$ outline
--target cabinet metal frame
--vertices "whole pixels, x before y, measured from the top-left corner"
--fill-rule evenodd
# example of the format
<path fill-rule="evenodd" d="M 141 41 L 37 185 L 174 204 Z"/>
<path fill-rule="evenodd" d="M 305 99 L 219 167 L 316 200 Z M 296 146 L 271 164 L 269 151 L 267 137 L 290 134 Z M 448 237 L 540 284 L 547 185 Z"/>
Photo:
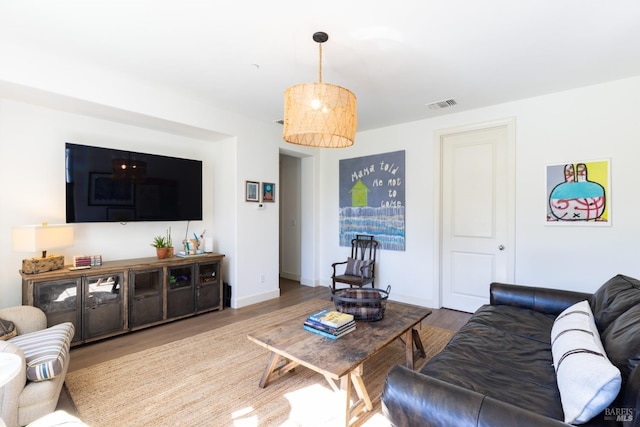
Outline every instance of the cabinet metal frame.
<path fill-rule="evenodd" d="M 76 337 L 72 343 L 74 345 L 97 340 L 139 329 L 211 311 L 224 309 L 223 292 L 223 273 L 222 264 L 224 254 L 206 254 L 185 258 L 175 257 L 166 259 L 148 258 L 108 261 L 99 266 L 86 270 L 71 270 L 67 268 L 43 273 L 29 274 L 19 271 L 22 278 L 22 304 L 38 306 L 36 299 L 41 286 L 75 282 L 76 292 L 75 317 L 72 310 L 68 311 L 67 320 L 73 317 L 76 328 Z M 112 276 L 121 276 L 119 305 L 122 316 L 122 329 L 98 334 L 92 337 L 91 332 L 85 332 L 87 321 L 85 311 L 89 306 L 85 304 L 85 290 L 88 278 Z M 131 274 L 154 269 L 160 270 L 160 285 L 161 315 L 158 321 L 135 325 L 131 325 L 133 302 L 133 292 L 135 288 L 131 282 Z M 169 269 L 191 265 L 193 270 L 193 287 L 194 311 L 175 317 L 168 317 L 167 302 L 169 288 Z M 213 265 L 216 280 L 206 283 L 200 283 L 200 267 Z M 64 321 L 64 316 L 56 316 L 54 312 L 45 311 L 50 325 Z M 215 292 L 210 303 L 202 304 L 202 289 Z"/>

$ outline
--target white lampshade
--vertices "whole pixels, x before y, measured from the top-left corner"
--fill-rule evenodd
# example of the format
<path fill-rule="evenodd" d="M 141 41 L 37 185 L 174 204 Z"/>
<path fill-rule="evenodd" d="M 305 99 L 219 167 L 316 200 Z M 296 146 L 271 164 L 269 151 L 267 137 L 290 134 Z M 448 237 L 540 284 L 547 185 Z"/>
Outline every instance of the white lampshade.
<path fill-rule="evenodd" d="M 73 226 L 64 224 L 56 225 L 50 225 L 45 224 L 41 225 L 37 225 L 17 226 L 12 228 L 12 247 L 15 252 L 31 252 L 46 251 L 49 249 L 72 246 L 74 241 L 74 231 Z"/>

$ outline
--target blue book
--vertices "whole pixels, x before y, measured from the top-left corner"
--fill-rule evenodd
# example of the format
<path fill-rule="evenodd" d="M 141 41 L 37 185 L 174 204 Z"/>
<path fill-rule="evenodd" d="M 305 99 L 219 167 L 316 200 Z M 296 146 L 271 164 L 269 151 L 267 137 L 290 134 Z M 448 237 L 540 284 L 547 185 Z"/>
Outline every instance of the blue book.
<path fill-rule="evenodd" d="M 336 335 L 338 335 L 344 331 L 351 328 L 355 326 L 355 321 L 352 321 L 337 328 L 330 326 L 324 324 L 320 322 L 317 322 L 309 318 L 307 318 L 304 323 L 304 324 L 314 328 Z"/>
<path fill-rule="evenodd" d="M 338 335 L 336 335 L 317 329 L 305 324 L 304 329 L 310 332 L 312 332 L 327 338 L 333 339 L 334 340 L 354 330 L 355 330 L 355 325 L 350 329 L 345 330 L 344 332 Z"/>

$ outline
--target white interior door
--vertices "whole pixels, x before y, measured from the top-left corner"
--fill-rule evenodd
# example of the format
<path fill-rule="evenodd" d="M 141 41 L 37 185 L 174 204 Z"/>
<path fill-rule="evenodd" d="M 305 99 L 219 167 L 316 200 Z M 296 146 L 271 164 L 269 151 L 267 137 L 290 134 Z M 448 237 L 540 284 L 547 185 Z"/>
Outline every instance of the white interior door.
<path fill-rule="evenodd" d="M 510 121 L 501 125 L 441 134 L 440 139 L 441 165 L 441 235 L 440 268 L 442 306 L 453 309 L 472 312 L 489 301 L 489 284 L 493 281 L 513 281 L 514 241 L 512 229 L 513 219 L 513 136 L 514 123 Z"/>

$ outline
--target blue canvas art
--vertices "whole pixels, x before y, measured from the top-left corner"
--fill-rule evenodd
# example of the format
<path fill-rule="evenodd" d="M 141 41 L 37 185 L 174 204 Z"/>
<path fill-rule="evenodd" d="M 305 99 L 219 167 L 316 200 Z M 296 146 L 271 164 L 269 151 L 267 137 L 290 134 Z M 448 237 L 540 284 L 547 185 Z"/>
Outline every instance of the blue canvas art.
<path fill-rule="evenodd" d="M 394 152 L 341 160 L 339 166 L 339 237 L 341 246 L 351 246 L 351 241 L 357 234 L 366 234 L 375 236 L 382 249 L 404 251 L 405 247 L 405 150 Z"/>

